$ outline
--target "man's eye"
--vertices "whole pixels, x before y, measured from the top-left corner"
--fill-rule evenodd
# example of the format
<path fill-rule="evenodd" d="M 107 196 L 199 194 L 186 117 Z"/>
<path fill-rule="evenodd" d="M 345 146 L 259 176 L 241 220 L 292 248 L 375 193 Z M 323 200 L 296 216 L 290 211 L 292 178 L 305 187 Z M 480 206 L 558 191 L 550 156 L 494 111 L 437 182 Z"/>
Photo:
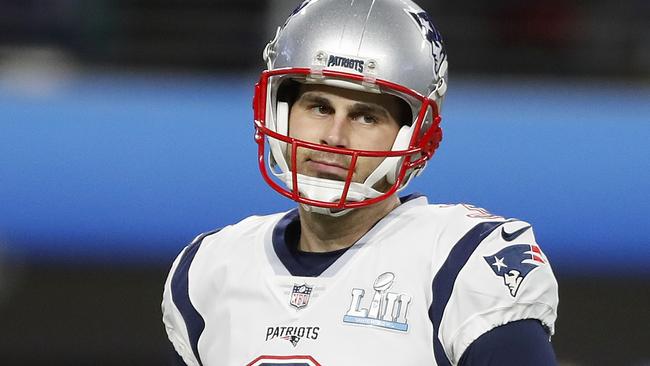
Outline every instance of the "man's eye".
<path fill-rule="evenodd" d="M 324 105 L 313 105 L 315 106 L 311 106 L 310 108 L 313 112 L 317 114 L 324 115 L 328 114 L 331 112 L 331 108 L 328 107 Z"/>
<path fill-rule="evenodd" d="M 376 117 L 372 115 L 360 115 L 355 118 L 358 120 L 358 121 L 364 124 L 376 124 L 378 121 Z"/>

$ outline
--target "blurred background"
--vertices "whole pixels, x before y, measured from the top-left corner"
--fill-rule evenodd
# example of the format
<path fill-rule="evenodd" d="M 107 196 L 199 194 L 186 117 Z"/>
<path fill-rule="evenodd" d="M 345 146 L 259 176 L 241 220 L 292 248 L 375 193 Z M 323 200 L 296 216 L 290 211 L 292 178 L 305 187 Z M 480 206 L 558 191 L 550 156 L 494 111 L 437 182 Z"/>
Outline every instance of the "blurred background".
<path fill-rule="evenodd" d="M 170 354 L 160 317 L 160 302 L 163 283 L 172 259 L 196 234 L 235 222 L 251 214 L 266 214 L 294 206 L 265 185 L 257 173 L 251 106 L 254 82 L 262 69 L 261 49 L 299 1 L 275 0 L 0 0 L 0 330 L 0 365 L 166 365 Z M 530 221 L 560 283 L 560 309 L 553 342 L 562 365 L 650 365 L 650 219 L 650 4 L 647 0 L 526 2 L 506 0 L 488 2 L 458 1 L 420 1 L 445 38 L 450 60 L 450 88 L 443 110 L 444 141 L 424 174 L 407 190 L 425 193 L 432 202 L 468 202 L 497 213 Z"/>

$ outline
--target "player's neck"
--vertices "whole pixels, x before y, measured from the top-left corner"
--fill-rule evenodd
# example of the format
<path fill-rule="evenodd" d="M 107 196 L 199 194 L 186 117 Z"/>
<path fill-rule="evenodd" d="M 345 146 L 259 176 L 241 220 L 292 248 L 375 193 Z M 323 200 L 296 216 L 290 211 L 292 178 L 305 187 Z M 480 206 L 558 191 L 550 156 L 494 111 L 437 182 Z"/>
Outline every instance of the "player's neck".
<path fill-rule="evenodd" d="M 327 252 L 345 248 L 352 245 L 365 234 L 380 220 L 396 207 L 400 205 L 399 197 L 392 196 L 387 199 L 368 207 L 353 210 L 345 215 L 338 217 L 334 217 L 317 213 L 309 212 L 300 207 L 300 214 L 301 232 L 299 244 L 299 249 L 303 251 L 312 252 Z"/>

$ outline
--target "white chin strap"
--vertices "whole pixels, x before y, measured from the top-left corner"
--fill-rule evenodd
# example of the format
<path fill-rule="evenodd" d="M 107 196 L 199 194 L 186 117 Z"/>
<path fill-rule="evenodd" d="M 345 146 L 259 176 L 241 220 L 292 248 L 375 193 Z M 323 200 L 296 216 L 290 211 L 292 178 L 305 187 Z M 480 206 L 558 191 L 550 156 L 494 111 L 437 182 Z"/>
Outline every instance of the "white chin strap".
<path fill-rule="evenodd" d="M 298 189 L 301 195 L 306 198 L 326 202 L 337 202 L 341 199 L 345 184 L 345 182 L 335 180 L 320 178 L 297 174 L 297 179 Z M 346 201 L 360 202 L 366 199 L 379 197 L 382 193 L 362 183 L 352 182 L 350 186 L 346 197 Z M 303 204 L 303 208 L 307 211 L 338 217 L 348 213 L 351 209 L 338 210 L 322 207 L 314 206 Z M 287 187 L 292 188 L 292 173 L 290 171 L 282 173 L 274 174 L 285 183 Z"/>
<path fill-rule="evenodd" d="M 377 197 L 383 194 L 372 187 L 384 177 L 389 184 L 395 184 L 402 157 L 386 157 L 367 178 L 363 183 L 351 182 L 345 201 L 358 202 Z M 297 174 L 297 182 L 299 193 L 306 198 L 326 202 L 337 202 L 341 199 L 346 182 L 341 181 L 314 177 Z M 284 152 L 288 149 L 286 143 L 272 138 L 268 138 L 270 148 L 268 162 L 271 172 L 286 185 L 289 189 L 293 189 L 292 174 L 287 164 Z M 276 118 L 268 118 L 269 128 L 276 131 L 280 134 L 287 136 L 288 132 L 288 123 L 289 107 L 287 102 L 277 102 Z M 398 133 L 392 148 L 393 151 L 406 149 L 414 129 L 410 126 L 403 126 Z M 345 215 L 353 209 L 347 209 L 339 210 L 302 204 L 303 208 L 307 211 L 337 217 Z M 398 191 L 404 188 L 414 174 L 407 174 L 408 178 Z M 267 111 L 267 116 L 273 116 L 272 111 Z"/>

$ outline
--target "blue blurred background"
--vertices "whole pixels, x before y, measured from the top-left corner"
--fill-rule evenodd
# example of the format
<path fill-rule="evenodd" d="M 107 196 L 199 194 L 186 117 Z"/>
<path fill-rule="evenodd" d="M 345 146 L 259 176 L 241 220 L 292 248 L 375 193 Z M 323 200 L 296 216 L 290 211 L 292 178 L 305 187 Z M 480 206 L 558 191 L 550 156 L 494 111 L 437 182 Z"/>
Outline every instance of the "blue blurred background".
<path fill-rule="evenodd" d="M 1 233 L 6 254 L 31 262 L 78 262 L 89 261 L 164 264 L 196 233 L 233 223 L 252 213 L 264 214 L 293 206 L 267 187 L 256 170 L 256 146 L 252 140 L 251 99 L 253 76 L 150 76 L 97 73 L 80 75 L 38 96 L 24 94 L 13 85 L 4 86 L 0 98 L 3 116 L 0 146 L 2 185 Z M 444 108 L 444 144 L 426 171 L 410 188 L 428 195 L 433 202 L 468 202 L 485 207 L 496 213 L 531 221 L 558 274 L 585 275 L 610 274 L 649 275 L 650 251 L 646 229 L 650 207 L 650 149 L 647 143 L 650 132 L 650 86 L 615 83 L 529 79 L 477 79 L 456 77 Z"/>
<path fill-rule="evenodd" d="M 235 222 L 251 214 L 267 214 L 295 206 L 266 186 L 257 172 L 251 104 L 254 83 L 262 68 L 261 47 L 298 1 L 90 1 L 0 1 L 0 313 L 11 336 L 0 339 L 0 352 L 10 364 L 77 364 L 95 358 L 107 364 L 162 364 L 169 353 L 159 314 L 160 292 L 170 261 L 195 234 Z M 586 7 L 572 1 L 535 5 L 503 0 L 492 4 L 421 2 L 444 33 L 450 55 L 450 89 L 443 110 L 444 141 L 425 172 L 407 190 L 425 193 L 433 203 L 465 202 L 484 207 L 495 213 L 532 222 L 540 245 L 551 260 L 561 285 L 560 317 L 554 342 L 562 365 L 645 365 L 650 363 L 647 334 L 650 276 L 650 236 L 646 231 L 650 209 L 650 7 L 644 1 L 625 1 L 615 6 L 598 0 Z"/>

